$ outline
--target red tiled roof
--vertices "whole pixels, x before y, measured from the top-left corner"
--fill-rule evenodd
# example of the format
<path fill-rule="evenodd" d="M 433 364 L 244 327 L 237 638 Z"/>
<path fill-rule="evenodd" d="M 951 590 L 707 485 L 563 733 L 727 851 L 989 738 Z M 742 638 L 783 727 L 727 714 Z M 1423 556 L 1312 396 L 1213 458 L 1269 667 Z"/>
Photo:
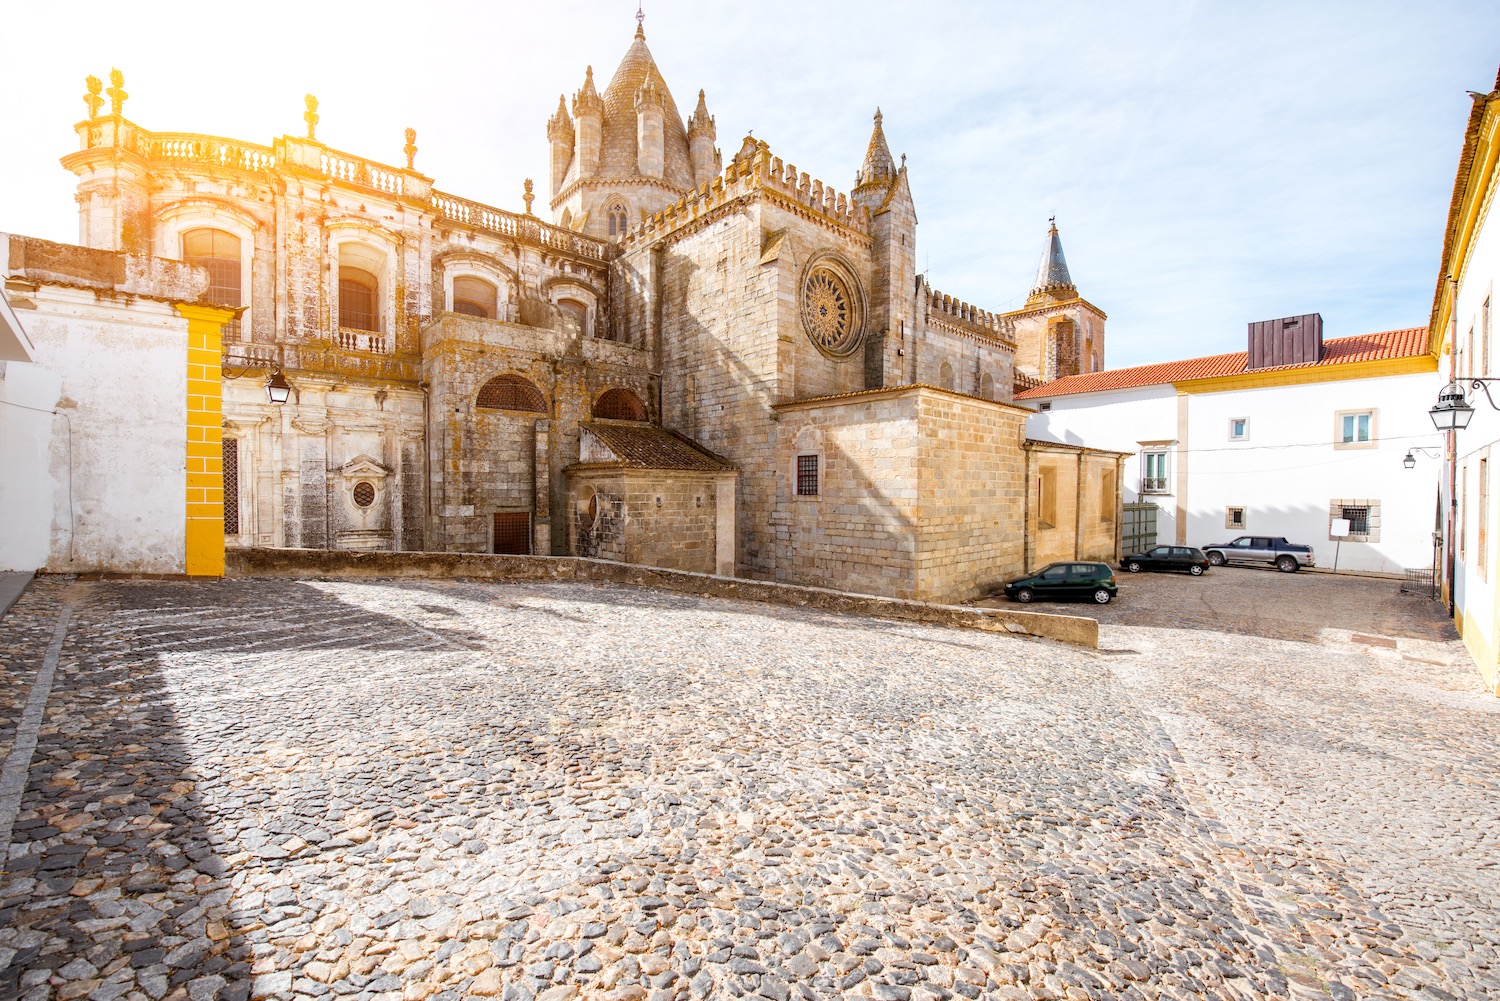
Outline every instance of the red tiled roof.
<path fill-rule="evenodd" d="M 1247 372 L 1248 352 L 1232 353 L 1065 377 L 1014 395 L 1016 400 L 1034 399 L 1094 392 L 1161 385 L 1191 380 L 1243 374 Z M 1410 357 L 1427 353 L 1428 347 L 1426 327 L 1418 327 L 1325 340 L 1323 347 L 1323 357 L 1319 362 L 1271 367 L 1253 370 L 1259 372 L 1319 367 Z"/>

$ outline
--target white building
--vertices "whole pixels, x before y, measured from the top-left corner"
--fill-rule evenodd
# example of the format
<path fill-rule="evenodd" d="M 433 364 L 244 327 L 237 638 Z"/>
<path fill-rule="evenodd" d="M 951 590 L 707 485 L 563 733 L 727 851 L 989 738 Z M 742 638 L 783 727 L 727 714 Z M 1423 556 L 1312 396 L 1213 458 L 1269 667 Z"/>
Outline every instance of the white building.
<path fill-rule="evenodd" d="M 1500 226 L 1487 226 L 1500 175 L 1500 81 L 1497 77 L 1494 92 L 1476 95 L 1461 155 L 1448 221 L 1431 326 L 1449 359 L 1444 374 L 1457 381 L 1474 413 L 1466 428 L 1454 433 L 1439 489 L 1453 492 L 1453 527 L 1449 537 L 1449 595 L 1455 623 L 1487 686 L 1500 696 L 1500 628 L 1500 591 L 1497 587 L 1496 504 L 1494 461 L 1500 458 L 1500 415 L 1492 406 L 1500 401 L 1500 386 L 1486 381 L 1500 375 L 1494 336 L 1495 288 L 1500 282 Z M 1424 411 L 1436 401 L 1430 396 L 1422 405 Z"/>
<path fill-rule="evenodd" d="M 1311 315 L 1251 324 L 1249 351 L 1071 376 L 1016 395 L 1016 402 L 1039 409 L 1028 422 L 1029 437 L 1129 452 L 1123 486 L 1128 520 L 1133 505 L 1154 505 L 1155 538 L 1127 538 L 1126 547 L 1158 541 L 1199 546 L 1225 542 L 1241 534 L 1279 536 L 1314 547 L 1319 567 L 1394 573 L 1433 566 L 1437 499 L 1428 470 L 1436 469 L 1441 441 L 1426 412 L 1442 382 L 1423 327 L 1322 341 L 1321 316 Z M 1347 538 L 1332 535 L 1334 518 L 1352 522 Z M 1403 458 L 1415 448 L 1416 470 L 1403 469 Z"/>

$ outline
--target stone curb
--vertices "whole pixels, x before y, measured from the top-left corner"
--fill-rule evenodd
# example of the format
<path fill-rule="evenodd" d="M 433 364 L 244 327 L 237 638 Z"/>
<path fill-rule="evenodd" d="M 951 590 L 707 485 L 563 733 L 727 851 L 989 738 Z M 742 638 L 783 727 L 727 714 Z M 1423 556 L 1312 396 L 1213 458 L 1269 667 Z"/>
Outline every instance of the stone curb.
<path fill-rule="evenodd" d="M 635 585 L 710 597 L 727 598 L 1036 637 L 1093 649 L 1098 649 L 1098 621 L 1085 617 L 971 608 L 848 593 L 827 589 L 663 569 L 585 558 L 450 553 L 372 552 L 342 550 L 239 548 L 226 552 L 226 576 L 238 578 L 379 577 L 417 579 L 473 578 L 518 581 L 591 581 Z"/>

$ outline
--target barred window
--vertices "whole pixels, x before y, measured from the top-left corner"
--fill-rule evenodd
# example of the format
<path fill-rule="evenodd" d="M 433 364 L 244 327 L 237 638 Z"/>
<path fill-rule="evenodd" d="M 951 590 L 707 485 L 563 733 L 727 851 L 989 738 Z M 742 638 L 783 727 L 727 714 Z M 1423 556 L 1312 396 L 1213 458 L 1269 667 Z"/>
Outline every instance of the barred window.
<path fill-rule="evenodd" d="M 1362 506 L 1341 506 L 1342 518 L 1350 523 L 1349 535 L 1369 535 L 1370 508 Z"/>
<path fill-rule="evenodd" d="M 545 414 L 549 411 L 546 398 L 536 386 L 524 378 L 513 374 L 497 376 L 485 384 L 479 391 L 476 402 L 477 408 L 532 412 Z"/>
<path fill-rule="evenodd" d="M 240 531 L 238 484 L 238 440 L 234 438 L 223 438 L 222 444 L 223 506 L 224 530 L 226 535 L 238 535 Z"/>
<path fill-rule="evenodd" d="M 493 517 L 493 552 L 497 554 L 530 555 L 531 551 L 531 517 L 529 512 L 494 512 Z"/>
<path fill-rule="evenodd" d="M 217 305 L 236 307 L 241 305 L 242 280 L 240 240 L 232 234 L 214 229 L 195 229 L 182 234 L 184 263 L 203 267 L 209 274 L 209 287 L 203 299 Z"/>
<path fill-rule="evenodd" d="M 639 422 L 645 422 L 647 418 L 646 407 L 642 400 L 630 390 L 621 388 L 614 388 L 603 393 L 595 403 L 593 409 L 593 416 L 598 419 L 608 419 Z"/>
<path fill-rule="evenodd" d="M 819 457 L 815 454 L 811 455 L 798 455 L 797 460 L 797 496 L 819 496 Z"/>

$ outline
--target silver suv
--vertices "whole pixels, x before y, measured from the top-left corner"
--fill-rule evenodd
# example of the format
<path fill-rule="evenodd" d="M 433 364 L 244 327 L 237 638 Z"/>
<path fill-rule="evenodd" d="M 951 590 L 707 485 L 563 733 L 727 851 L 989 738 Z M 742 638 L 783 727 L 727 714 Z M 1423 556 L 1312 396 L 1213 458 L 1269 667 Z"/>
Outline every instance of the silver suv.
<path fill-rule="evenodd" d="M 1201 547 L 1213 566 L 1221 566 L 1227 563 L 1250 563 L 1272 565 L 1284 572 L 1293 572 L 1303 567 L 1315 567 L 1315 557 L 1311 547 L 1288 542 L 1284 537 L 1252 536 L 1240 536 L 1228 543 Z"/>

